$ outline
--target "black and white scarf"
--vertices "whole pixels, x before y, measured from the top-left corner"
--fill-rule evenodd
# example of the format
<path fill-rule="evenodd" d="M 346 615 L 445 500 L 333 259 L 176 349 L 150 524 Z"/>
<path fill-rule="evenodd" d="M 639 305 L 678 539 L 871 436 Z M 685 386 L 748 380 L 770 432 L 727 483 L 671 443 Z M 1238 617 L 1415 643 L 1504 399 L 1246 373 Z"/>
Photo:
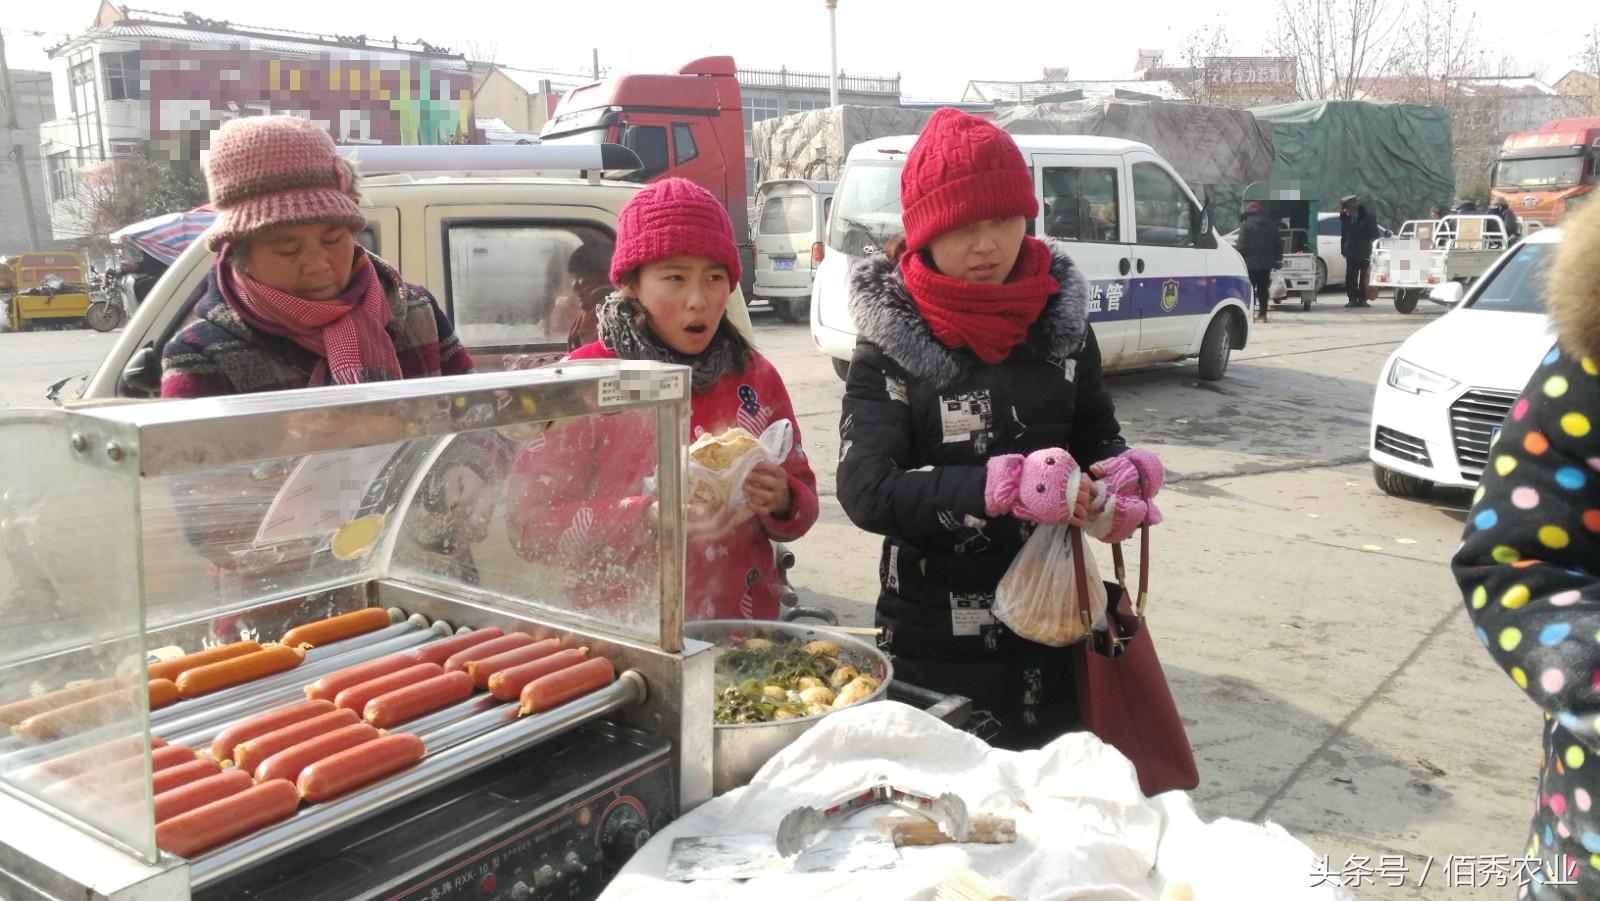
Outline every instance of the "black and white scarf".
<path fill-rule="evenodd" d="M 716 381 L 729 372 L 742 372 L 744 368 L 737 344 L 728 334 L 732 326 L 724 315 L 706 350 L 697 355 L 683 354 L 664 345 L 657 336 L 636 326 L 635 319 L 645 316 L 637 301 L 613 292 L 598 310 L 599 338 L 607 349 L 621 359 L 653 361 L 687 366 L 692 369 L 692 391 L 698 393 L 709 389 Z"/>

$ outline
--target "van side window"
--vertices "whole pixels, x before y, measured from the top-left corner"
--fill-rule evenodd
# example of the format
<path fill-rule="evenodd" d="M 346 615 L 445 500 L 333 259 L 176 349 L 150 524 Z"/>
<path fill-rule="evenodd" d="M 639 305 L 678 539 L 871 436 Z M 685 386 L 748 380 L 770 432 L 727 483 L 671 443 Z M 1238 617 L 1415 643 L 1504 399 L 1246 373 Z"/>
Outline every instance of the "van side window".
<path fill-rule="evenodd" d="M 681 166 L 699 155 L 691 127 L 686 124 L 676 123 L 672 125 L 673 131 L 674 157 L 675 165 Z"/>
<path fill-rule="evenodd" d="M 524 222 L 487 222 L 481 221 L 445 223 L 445 248 L 450 296 L 444 300 L 460 340 L 470 347 L 507 347 L 544 344 L 566 338 L 587 283 L 603 277 L 597 272 L 586 273 L 573 270 L 571 261 L 587 259 L 591 254 L 574 255 L 582 247 L 604 248 L 604 268 L 608 270 L 612 237 L 591 226 Z"/>
<path fill-rule="evenodd" d="M 1057 239 L 1088 242 L 1119 242 L 1121 234 L 1116 169 L 1107 167 L 1051 167 L 1044 169 L 1042 179 L 1044 202 L 1043 216 L 1045 236 Z"/>
<path fill-rule="evenodd" d="M 1136 239 L 1137 244 L 1179 247 L 1195 247 L 1197 242 L 1199 211 L 1174 179 L 1162 168 L 1154 163 L 1138 162 L 1132 166 Z"/>
<path fill-rule="evenodd" d="M 629 125 L 623 139 L 624 145 L 635 151 L 642 163 L 641 169 L 629 175 L 629 181 L 644 182 L 667 171 L 670 163 L 666 130 L 663 126 L 647 126 Z"/>

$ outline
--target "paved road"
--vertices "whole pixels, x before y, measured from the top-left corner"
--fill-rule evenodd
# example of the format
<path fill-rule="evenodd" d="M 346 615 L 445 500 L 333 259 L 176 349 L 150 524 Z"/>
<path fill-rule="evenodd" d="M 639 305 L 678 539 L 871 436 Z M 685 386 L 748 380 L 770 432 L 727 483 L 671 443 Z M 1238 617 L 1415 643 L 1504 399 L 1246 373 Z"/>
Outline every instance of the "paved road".
<path fill-rule="evenodd" d="M 1474 638 L 1445 563 L 1461 532 L 1467 498 L 1458 492 L 1420 502 L 1388 498 L 1375 489 L 1364 453 L 1372 390 L 1386 355 L 1437 310 L 1402 317 L 1386 307 L 1351 312 L 1331 293 L 1310 313 L 1283 311 L 1255 335 L 1221 382 L 1200 382 L 1193 362 L 1114 376 L 1109 381 L 1127 437 L 1162 454 L 1173 475 L 1160 503 L 1168 521 L 1156 532 L 1150 621 L 1202 767 L 1203 784 L 1193 795 L 1204 816 L 1276 821 L 1326 855 L 1336 872 L 1354 856 L 1403 858 L 1411 876 L 1405 886 L 1364 888 L 1362 898 L 1509 898 L 1506 888 L 1446 888 L 1448 856 L 1520 855 L 1536 786 L 1539 713 L 1497 670 Z M 757 314 L 760 344 L 785 376 L 822 486 L 823 521 L 794 548 L 800 560 L 792 576 L 807 601 L 834 606 L 848 625 L 869 626 L 876 588 L 877 542 L 851 526 L 833 496 L 841 383 L 811 346 L 806 329 Z M 114 338 L 83 331 L 0 336 L 0 406 L 39 405 L 47 384 L 91 367 Z M 1431 875 L 1423 886 L 1414 884 L 1431 856 Z"/>

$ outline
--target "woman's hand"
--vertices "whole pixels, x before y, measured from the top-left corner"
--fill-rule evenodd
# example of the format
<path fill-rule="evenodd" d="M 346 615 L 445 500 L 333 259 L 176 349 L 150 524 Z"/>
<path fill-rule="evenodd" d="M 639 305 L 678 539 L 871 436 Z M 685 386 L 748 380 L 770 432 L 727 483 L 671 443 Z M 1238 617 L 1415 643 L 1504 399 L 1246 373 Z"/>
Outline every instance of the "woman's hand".
<path fill-rule="evenodd" d="M 747 478 L 743 487 L 750 510 L 759 515 L 787 518 L 791 514 L 792 499 L 787 472 L 775 463 L 761 462 L 755 467 Z"/>
<path fill-rule="evenodd" d="M 1084 527 L 1095 511 L 1092 503 L 1096 493 L 1096 481 L 1085 475 L 1079 479 L 1077 496 L 1073 501 L 1072 513 L 1068 525 L 1076 527 Z"/>

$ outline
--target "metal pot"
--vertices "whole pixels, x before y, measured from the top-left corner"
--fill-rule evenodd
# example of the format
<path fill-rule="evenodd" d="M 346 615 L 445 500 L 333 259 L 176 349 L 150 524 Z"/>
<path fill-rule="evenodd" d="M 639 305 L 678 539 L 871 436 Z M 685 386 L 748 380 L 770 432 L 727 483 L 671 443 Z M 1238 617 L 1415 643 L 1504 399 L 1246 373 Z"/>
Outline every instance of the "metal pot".
<path fill-rule="evenodd" d="M 724 647 L 731 646 L 730 635 L 767 638 L 777 641 L 806 643 L 820 638 L 840 646 L 841 656 L 865 673 L 874 674 L 882 681 L 880 687 L 861 703 L 870 703 L 886 698 L 894 671 L 888 657 L 871 644 L 843 633 L 805 624 L 768 621 L 731 620 L 695 621 L 684 625 L 684 636 Z M 764 763 L 829 713 L 767 723 L 714 725 L 713 755 L 713 790 L 716 795 L 748 783 Z"/>

